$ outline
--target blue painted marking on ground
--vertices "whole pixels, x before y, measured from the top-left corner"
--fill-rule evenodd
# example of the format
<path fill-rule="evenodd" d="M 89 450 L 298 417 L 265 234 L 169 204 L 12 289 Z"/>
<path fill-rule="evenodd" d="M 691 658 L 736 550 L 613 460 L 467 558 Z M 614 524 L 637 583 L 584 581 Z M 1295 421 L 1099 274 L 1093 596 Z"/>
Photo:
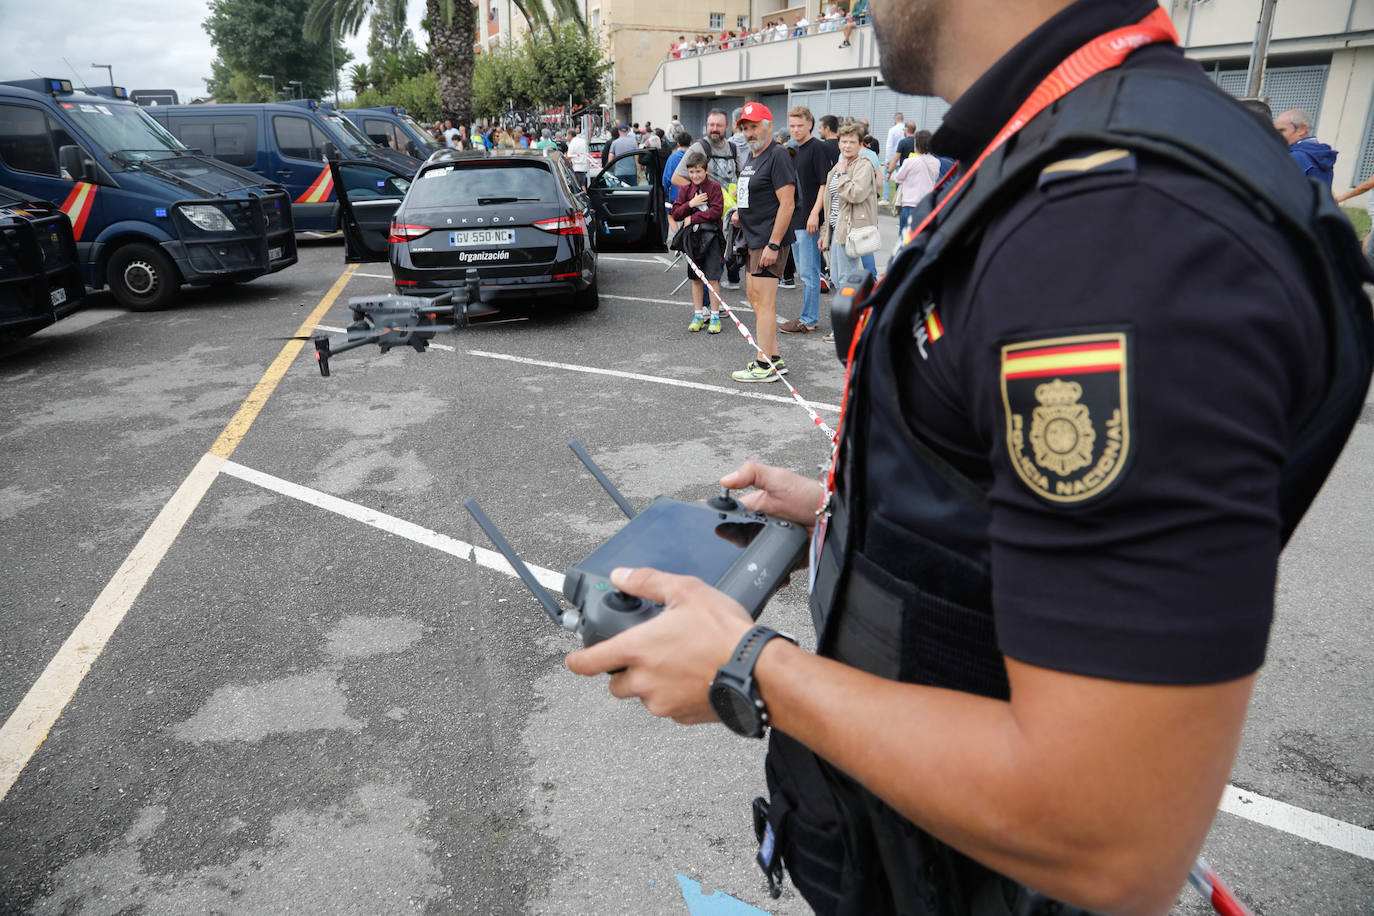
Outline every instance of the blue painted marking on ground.
<path fill-rule="evenodd" d="M 769 916 L 766 912 L 719 891 L 715 891 L 708 895 L 703 893 L 699 883 L 679 873 L 677 878 L 687 905 L 690 916 Z"/>

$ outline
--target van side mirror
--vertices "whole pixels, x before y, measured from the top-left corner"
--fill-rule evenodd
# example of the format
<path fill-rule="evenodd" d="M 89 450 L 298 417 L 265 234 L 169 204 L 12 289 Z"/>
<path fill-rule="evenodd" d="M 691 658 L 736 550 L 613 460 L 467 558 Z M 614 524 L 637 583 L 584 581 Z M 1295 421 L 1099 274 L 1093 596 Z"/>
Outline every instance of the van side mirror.
<path fill-rule="evenodd" d="M 416 159 L 422 159 L 417 146 L 413 141 L 407 141 L 405 150 L 407 154 Z"/>
<path fill-rule="evenodd" d="M 335 161 L 340 158 L 340 154 L 336 145 L 331 141 L 325 141 L 322 149 L 324 157 L 327 161 Z"/>
<path fill-rule="evenodd" d="M 75 181 L 92 181 L 96 178 L 94 161 L 90 157 L 82 148 L 76 145 L 62 145 L 59 149 L 59 162 L 61 169 Z"/>

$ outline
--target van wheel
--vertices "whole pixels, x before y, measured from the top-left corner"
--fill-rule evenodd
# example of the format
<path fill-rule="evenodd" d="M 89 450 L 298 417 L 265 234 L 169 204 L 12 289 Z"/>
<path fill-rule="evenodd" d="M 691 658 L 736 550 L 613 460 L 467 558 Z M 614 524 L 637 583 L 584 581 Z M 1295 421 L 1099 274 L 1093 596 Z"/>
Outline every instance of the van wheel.
<path fill-rule="evenodd" d="M 142 243 L 129 243 L 118 249 L 111 257 L 107 266 L 106 281 L 113 296 L 120 305 L 135 311 L 157 310 L 168 306 L 176 296 L 181 283 L 181 278 L 174 263 L 159 246 Z"/>
<path fill-rule="evenodd" d="M 573 307 L 579 311 L 595 311 L 599 306 L 599 295 L 597 279 L 594 278 L 586 290 L 573 294 Z"/>

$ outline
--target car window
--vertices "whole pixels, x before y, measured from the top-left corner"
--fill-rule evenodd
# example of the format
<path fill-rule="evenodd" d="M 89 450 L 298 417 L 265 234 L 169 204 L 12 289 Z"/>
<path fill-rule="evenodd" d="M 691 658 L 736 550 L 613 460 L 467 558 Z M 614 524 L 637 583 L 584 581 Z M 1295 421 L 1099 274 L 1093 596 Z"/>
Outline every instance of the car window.
<path fill-rule="evenodd" d="M 556 178 L 545 163 L 492 162 L 486 160 L 469 164 L 459 163 L 431 168 L 418 175 L 407 199 L 407 207 L 479 206 L 494 203 L 534 200 L 561 204 Z"/>
<path fill-rule="evenodd" d="M 324 145 L 326 138 L 322 132 L 307 119 L 293 116 L 274 116 L 273 125 L 278 147 L 282 155 L 287 157 L 319 161 L 324 159 Z"/>
<path fill-rule="evenodd" d="M 354 201 L 371 197 L 383 197 L 388 198 L 403 197 L 411 184 L 409 179 L 397 176 L 388 171 L 378 167 L 356 163 L 345 163 L 338 168 L 349 200 Z"/>
<path fill-rule="evenodd" d="M 257 158 L 257 118 L 251 115 L 229 116 L 213 119 L 177 115 L 170 118 L 170 129 L 188 147 L 196 148 L 215 158 L 240 166 L 252 166 Z"/>

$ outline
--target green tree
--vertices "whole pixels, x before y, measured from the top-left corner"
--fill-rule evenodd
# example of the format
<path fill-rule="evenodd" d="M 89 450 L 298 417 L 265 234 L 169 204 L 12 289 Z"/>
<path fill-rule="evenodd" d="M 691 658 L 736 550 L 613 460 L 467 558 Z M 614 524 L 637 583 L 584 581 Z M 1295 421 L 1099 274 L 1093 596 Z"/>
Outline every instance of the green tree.
<path fill-rule="evenodd" d="M 546 27 L 534 32 L 515 48 L 498 49 L 495 53 L 480 55 L 475 65 L 473 83 L 473 109 L 478 116 L 491 118 L 510 108 L 518 110 L 542 109 L 566 104 L 571 96 L 575 104 L 599 99 L 604 92 L 605 78 L 610 66 L 598 41 L 574 23 L 564 23 Z"/>
<path fill-rule="evenodd" d="M 401 106 L 413 117 L 425 124 L 439 119 L 441 115 L 436 76 L 431 72 L 426 71 L 402 81 L 386 90 L 372 88 L 358 94 L 355 105 L 359 107 L 384 106 Z"/>
<path fill-rule="evenodd" d="M 270 82 L 256 78 L 261 73 L 274 74 L 279 90 L 290 80 L 301 80 L 304 96 L 322 97 L 334 86 L 334 75 L 329 41 L 305 39 L 299 26 L 312 0 L 209 0 L 210 14 L 203 25 L 217 53 L 207 85 L 216 98 L 223 101 L 259 101 L 271 95 Z M 336 42 L 333 59 L 342 67 L 352 58 L 349 52 Z"/>
<path fill-rule="evenodd" d="M 356 94 L 360 94 L 373 86 L 374 82 L 373 74 L 366 61 L 353 66 L 349 72 L 349 86 Z"/>
<path fill-rule="evenodd" d="M 538 80 L 538 108 L 565 105 L 571 97 L 575 104 L 600 99 L 605 89 L 605 79 L 612 65 L 605 57 L 599 36 L 592 36 L 574 22 L 549 25 L 542 32 L 533 34 L 523 43 L 522 51 L 531 58 Z"/>
<path fill-rule="evenodd" d="M 408 0 L 377 0 L 369 22 L 370 29 L 367 50 L 369 59 L 375 61 L 387 55 L 404 55 L 418 51 L 413 36 L 406 23 Z"/>
<path fill-rule="evenodd" d="M 474 49 L 479 11 L 469 0 L 425 0 L 425 27 L 429 35 L 429 62 L 436 77 L 442 117 L 466 124 L 473 116 Z M 329 36 L 356 35 L 369 15 L 380 10 L 393 17 L 403 0 L 309 0 L 309 11 L 305 18 L 304 34 L 318 40 Z M 532 28 L 550 25 L 554 19 L 570 19 L 586 30 L 579 0 L 515 0 L 515 4 Z"/>

